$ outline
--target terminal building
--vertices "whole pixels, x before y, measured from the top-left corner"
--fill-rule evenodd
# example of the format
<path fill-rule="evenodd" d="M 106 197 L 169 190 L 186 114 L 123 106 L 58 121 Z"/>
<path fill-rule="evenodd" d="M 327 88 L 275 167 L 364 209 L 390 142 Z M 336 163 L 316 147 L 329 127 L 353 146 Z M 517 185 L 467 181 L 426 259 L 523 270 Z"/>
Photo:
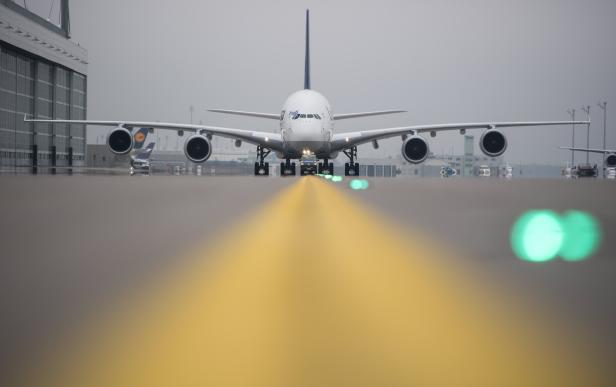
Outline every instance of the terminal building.
<path fill-rule="evenodd" d="M 42 0 L 34 2 L 22 0 L 0 0 L 0 169 L 41 168 L 52 166 L 84 166 L 86 161 L 86 138 L 84 125 L 53 124 L 31 124 L 23 121 L 25 115 L 42 119 L 86 119 L 87 85 L 87 50 L 70 40 L 69 0 Z"/>

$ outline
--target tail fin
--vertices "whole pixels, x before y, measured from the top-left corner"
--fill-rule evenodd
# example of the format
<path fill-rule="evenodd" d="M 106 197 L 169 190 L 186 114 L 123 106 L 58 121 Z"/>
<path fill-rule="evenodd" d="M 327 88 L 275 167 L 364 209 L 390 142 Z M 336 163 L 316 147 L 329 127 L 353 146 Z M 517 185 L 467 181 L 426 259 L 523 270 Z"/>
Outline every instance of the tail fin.
<path fill-rule="evenodd" d="M 136 153 L 133 157 L 133 159 L 138 160 L 148 160 L 154 148 L 155 144 L 156 143 L 152 142 L 147 145 L 147 147 L 140 151 Z"/>
<path fill-rule="evenodd" d="M 134 149 L 141 149 L 146 139 L 148 132 L 148 128 L 140 128 L 139 130 L 135 132 L 133 136 L 134 144 Z"/>
<path fill-rule="evenodd" d="M 304 89 L 311 89 L 310 82 L 310 56 L 309 33 L 309 11 L 307 8 L 306 13 L 306 26 L 305 49 L 305 64 L 304 85 Z"/>

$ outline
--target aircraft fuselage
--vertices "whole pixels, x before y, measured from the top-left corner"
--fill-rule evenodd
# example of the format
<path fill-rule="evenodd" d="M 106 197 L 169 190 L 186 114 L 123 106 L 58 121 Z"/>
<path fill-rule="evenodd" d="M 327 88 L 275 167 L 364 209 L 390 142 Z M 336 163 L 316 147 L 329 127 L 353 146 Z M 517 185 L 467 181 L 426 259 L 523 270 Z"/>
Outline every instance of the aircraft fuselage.
<path fill-rule="evenodd" d="M 284 150 L 283 158 L 289 158 L 294 159 L 309 155 L 314 155 L 320 159 L 330 158 L 331 150 L 330 142 L 332 137 L 334 122 L 329 102 L 323 95 L 313 90 L 305 89 L 296 92 L 290 95 L 285 102 L 281 113 L 280 128 L 281 135 L 284 145 Z"/>

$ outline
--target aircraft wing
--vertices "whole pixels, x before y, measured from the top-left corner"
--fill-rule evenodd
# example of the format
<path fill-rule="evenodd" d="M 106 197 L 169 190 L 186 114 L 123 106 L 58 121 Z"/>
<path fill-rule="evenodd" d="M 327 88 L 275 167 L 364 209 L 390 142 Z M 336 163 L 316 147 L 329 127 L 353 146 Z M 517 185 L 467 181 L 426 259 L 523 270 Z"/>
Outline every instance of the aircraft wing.
<path fill-rule="evenodd" d="M 404 110 L 385 110 L 381 111 L 363 112 L 358 113 L 336 114 L 333 115 L 333 119 L 336 120 L 348 119 L 353 118 L 373 116 L 380 115 L 385 115 L 389 114 L 402 113 L 407 112 Z"/>
<path fill-rule="evenodd" d="M 440 124 L 422 125 L 368 130 L 351 132 L 334 134 L 332 137 L 332 151 L 338 151 L 376 140 L 383 139 L 400 135 L 407 135 L 418 134 L 428 132 L 435 132 L 455 130 L 478 129 L 491 129 L 513 127 L 557 125 L 589 124 L 589 121 L 539 121 L 535 122 L 493 122 Z"/>
<path fill-rule="evenodd" d="M 122 126 L 128 129 L 135 127 L 147 127 L 171 130 L 182 132 L 201 132 L 204 134 L 216 135 L 233 139 L 238 139 L 251 144 L 260 145 L 275 151 L 283 151 L 281 134 L 275 133 L 210 126 L 170 123 L 155 122 L 127 121 L 107 121 L 85 120 L 58 120 L 28 119 L 24 117 L 24 122 L 43 123 L 58 123 L 79 124 L 105 126 Z"/>
<path fill-rule="evenodd" d="M 577 151 L 582 151 L 592 153 L 599 153 L 603 154 L 610 153 L 616 153 L 616 150 L 600 149 L 589 148 L 569 147 L 559 147 L 559 149 L 563 149 Z"/>
<path fill-rule="evenodd" d="M 219 113 L 237 115 L 254 117 L 270 119 L 279 120 L 281 119 L 281 115 L 279 112 L 278 114 L 268 113 L 252 112 L 232 110 L 220 109 L 207 109 L 207 111 Z"/>

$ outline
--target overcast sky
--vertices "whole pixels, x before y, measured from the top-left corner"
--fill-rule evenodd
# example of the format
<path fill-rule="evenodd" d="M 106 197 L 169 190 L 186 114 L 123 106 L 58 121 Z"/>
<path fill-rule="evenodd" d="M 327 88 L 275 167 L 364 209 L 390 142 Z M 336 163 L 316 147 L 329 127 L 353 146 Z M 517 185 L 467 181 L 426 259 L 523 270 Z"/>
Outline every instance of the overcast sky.
<path fill-rule="evenodd" d="M 309 1 L 233 1 L 71 0 L 71 37 L 89 50 L 88 89 L 88 119 L 120 119 L 189 123 L 189 105 L 195 105 L 194 122 L 240 128 L 277 131 L 278 122 L 255 118 L 232 117 L 205 112 L 206 107 L 279 113 L 286 96 L 303 86 L 304 10 L 311 9 L 312 88 L 326 95 L 336 113 L 395 108 L 407 109 L 408 113 L 394 116 L 340 121 L 335 128 L 338 132 L 413 124 L 454 122 L 569 119 L 565 109 L 575 107 L 582 119 L 581 105 L 592 105 L 591 146 L 602 146 L 603 121 L 597 102 L 606 101 L 616 124 L 616 0 L 533 0 Z M 543 128 L 505 129 L 509 142 L 506 160 L 560 164 L 569 159 L 569 154 L 555 147 L 571 143 L 571 127 Z M 450 133 L 428 139 L 432 152 L 462 152 L 463 142 L 461 135 Z M 383 141 L 378 151 L 369 145 L 360 147 L 360 156 L 399 155 L 401 142 L 396 138 Z M 608 147 L 616 148 L 616 134 L 608 116 Z M 578 126 L 575 145 L 586 145 L 586 129 Z M 170 132 L 158 136 L 167 136 L 168 150 L 176 145 L 175 135 Z M 92 130 L 87 139 L 93 144 L 104 131 Z M 482 131 L 473 131 L 477 139 Z"/>

